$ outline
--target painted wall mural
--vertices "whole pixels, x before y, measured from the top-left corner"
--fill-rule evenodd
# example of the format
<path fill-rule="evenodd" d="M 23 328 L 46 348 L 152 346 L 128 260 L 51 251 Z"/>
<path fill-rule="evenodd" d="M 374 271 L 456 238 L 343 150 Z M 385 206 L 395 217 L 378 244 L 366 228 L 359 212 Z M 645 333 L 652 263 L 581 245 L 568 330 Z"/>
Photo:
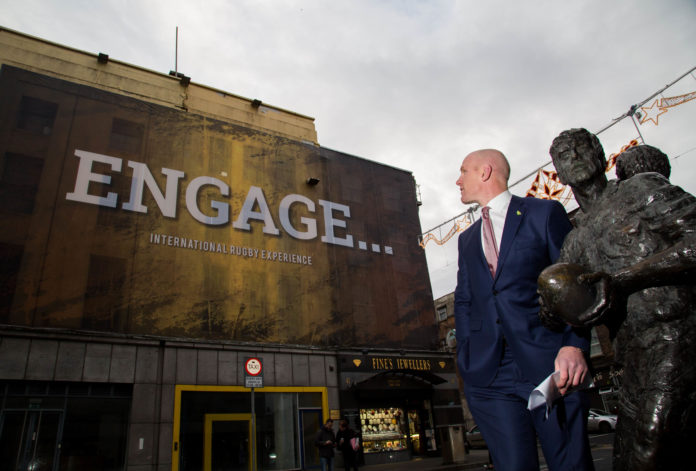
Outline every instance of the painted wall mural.
<path fill-rule="evenodd" d="M 431 347 L 437 343 L 432 298 L 425 257 L 417 242 L 420 229 L 413 176 L 408 172 L 338 152 L 202 117 L 5 66 L 1 70 L 0 159 L 0 255 L 3 261 L 0 298 L 0 323 L 149 335 L 310 345 Z"/>

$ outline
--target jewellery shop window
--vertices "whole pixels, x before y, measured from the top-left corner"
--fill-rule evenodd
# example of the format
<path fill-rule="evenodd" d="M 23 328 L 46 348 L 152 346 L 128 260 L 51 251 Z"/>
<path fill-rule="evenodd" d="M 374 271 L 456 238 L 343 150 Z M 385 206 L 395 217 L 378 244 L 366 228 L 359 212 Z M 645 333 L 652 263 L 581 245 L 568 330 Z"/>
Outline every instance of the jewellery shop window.
<path fill-rule="evenodd" d="M 385 451 L 395 451 L 407 449 L 406 436 L 407 429 L 405 417 L 401 408 L 378 408 L 376 409 L 361 409 L 360 413 L 362 437 L 364 453 L 373 453 Z"/>

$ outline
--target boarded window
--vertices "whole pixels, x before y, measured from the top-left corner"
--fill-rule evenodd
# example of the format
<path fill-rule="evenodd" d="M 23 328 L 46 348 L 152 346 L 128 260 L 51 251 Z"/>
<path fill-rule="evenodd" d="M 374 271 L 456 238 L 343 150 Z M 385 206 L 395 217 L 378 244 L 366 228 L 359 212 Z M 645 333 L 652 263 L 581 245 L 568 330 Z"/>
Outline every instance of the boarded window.
<path fill-rule="evenodd" d="M 109 145 L 111 149 L 127 153 L 136 155 L 140 153 L 144 132 L 144 125 L 119 118 L 114 118 L 112 124 Z"/>
<path fill-rule="evenodd" d="M 43 159 L 12 153 L 6 153 L 0 168 L 0 211 L 23 214 L 32 214 L 43 167 Z"/>
<path fill-rule="evenodd" d="M 20 265 L 23 253 L 23 246 L 14 244 L 0 243 L 0 323 L 7 323 L 15 293 Z"/>
<path fill-rule="evenodd" d="M 52 131 L 55 118 L 57 114 L 58 104 L 27 96 L 23 96 L 20 105 L 17 123 L 17 128 L 43 135 L 50 135 Z"/>

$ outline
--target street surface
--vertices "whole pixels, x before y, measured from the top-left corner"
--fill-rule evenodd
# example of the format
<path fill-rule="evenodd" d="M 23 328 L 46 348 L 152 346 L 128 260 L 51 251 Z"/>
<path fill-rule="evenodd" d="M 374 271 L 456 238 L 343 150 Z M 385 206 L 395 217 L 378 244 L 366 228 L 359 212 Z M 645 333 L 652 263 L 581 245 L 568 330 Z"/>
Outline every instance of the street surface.
<path fill-rule="evenodd" d="M 589 438 L 592 455 L 595 468 L 595 471 L 612 471 L 612 452 L 613 450 L 614 432 L 607 434 L 590 434 Z M 539 468 L 542 470 L 547 470 L 545 463 Z M 544 459 L 540 449 L 540 461 Z"/>
<path fill-rule="evenodd" d="M 482 469 L 488 459 L 488 451 L 484 449 L 473 449 L 466 457 L 466 461 L 461 463 L 442 465 L 442 457 L 415 458 L 407 462 L 383 464 L 359 467 L 362 470 L 373 471 L 454 471 L 476 469 Z M 614 432 L 607 434 L 590 434 L 589 439 L 594 463 L 595 471 L 612 471 L 612 456 Z M 540 470 L 548 471 L 540 448 L 539 450 L 540 462 Z"/>
<path fill-rule="evenodd" d="M 614 437 L 614 432 L 607 434 L 591 434 L 589 435 L 595 469 L 597 471 L 612 471 L 612 456 Z"/>

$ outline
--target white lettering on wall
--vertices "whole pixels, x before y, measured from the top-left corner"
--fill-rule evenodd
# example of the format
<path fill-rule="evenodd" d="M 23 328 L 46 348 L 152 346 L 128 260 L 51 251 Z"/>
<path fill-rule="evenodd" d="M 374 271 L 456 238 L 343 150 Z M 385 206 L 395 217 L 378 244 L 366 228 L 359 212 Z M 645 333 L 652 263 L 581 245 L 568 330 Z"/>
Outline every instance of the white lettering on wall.
<path fill-rule="evenodd" d="M 353 247 L 353 239 L 352 235 L 348 235 L 344 238 L 339 238 L 334 235 L 334 227 L 339 227 L 346 228 L 346 221 L 333 218 L 333 210 L 341 211 L 348 218 L 350 218 L 350 209 L 348 206 L 323 200 L 319 200 L 319 204 L 324 208 L 325 235 L 320 238 L 323 242 L 350 247 Z"/>
<path fill-rule="evenodd" d="M 296 230 L 292 225 L 290 219 L 290 209 L 293 203 L 303 203 L 311 213 L 315 213 L 315 203 L 308 198 L 304 196 L 296 194 L 291 194 L 284 197 L 281 201 L 279 208 L 279 216 L 283 229 L 291 236 L 297 239 L 304 240 L 309 240 L 317 237 L 317 225 L 315 219 L 304 217 L 300 217 L 300 222 L 306 226 L 307 230 L 303 232 Z"/>
<path fill-rule="evenodd" d="M 170 218 L 176 218 L 176 202 L 178 190 L 178 180 L 185 176 L 184 172 L 165 168 L 162 168 L 162 174 L 167 175 L 166 188 L 166 195 L 161 192 L 151 173 L 145 164 L 137 162 L 129 161 L 127 165 L 133 169 L 133 173 L 131 187 L 130 200 L 122 205 L 123 209 L 136 212 L 147 213 L 147 207 L 143 205 L 142 201 L 144 192 L 144 187 L 146 184 L 163 215 Z"/>
<path fill-rule="evenodd" d="M 219 225 L 226 224 L 229 220 L 229 204 L 216 201 L 211 201 L 211 207 L 217 212 L 215 217 L 206 216 L 199 208 L 197 204 L 197 198 L 200 188 L 205 185 L 215 186 L 219 189 L 222 196 L 228 196 L 230 189 L 228 185 L 216 178 L 201 176 L 193 179 L 189 184 L 186 191 L 186 205 L 192 217 L 203 224 L 210 225 Z"/>
<path fill-rule="evenodd" d="M 180 179 L 185 178 L 185 173 L 174 169 L 162 168 L 161 173 L 166 176 L 165 191 L 161 190 L 146 164 L 128 160 L 127 165 L 132 171 L 129 200 L 121 205 L 123 210 L 147 214 L 148 208 L 143 202 L 145 187 L 149 189 L 162 215 L 171 218 L 176 218 Z M 74 191 L 66 193 L 66 200 L 114 208 L 118 207 L 119 194 L 107 190 L 106 196 L 90 194 L 89 190 L 90 182 L 111 185 L 111 176 L 94 172 L 93 167 L 95 162 L 109 165 L 112 172 L 121 172 L 123 166 L 120 158 L 76 149 L 75 154 L 79 159 Z M 185 194 L 186 208 L 191 216 L 200 223 L 214 226 L 227 224 L 230 220 L 230 204 L 212 199 L 208 208 L 199 208 L 198 197 L 201 188 L 207 185 L 218 189 L 221 197 L 230 197 L 230 187 L 219 179 L 207 176 L 199 176 L 189 182 Z M 289 193 L 280 201 L 277 216 L 284 231 L 291 237 L 301 240 L 317 239 L 318 234 L 316 218 L 304 216 L 299 218 L 298 228 L 292 225 L 291 216 L 293 205 L 303 205 L 309 213 L 316 213 L 315 202 L 303 195 Z M 251 220 L 263 223 L 263 234 L 280 235 L 261 187 L 251 186 L 232 228 L 243 231 L 252 231 Z M 350 206 L 319 199 L 318 203 L 322 206 L 325 231 L 320 240 L 325 243 L 354 248 L 353 236 L 348 233 L 347 220 L 351 218 Z M 262 253 L 261 259 L 274 260 L 282 256 L 284 261 L 294 261 L 293 255 L 279 252 Z M 215 246 L 214 251 L 226 252 L 226 246 Z M 345 238 L 336 234 L 337 227 L 345 232 Z M 392 254 L 392 248 L 385 245 L 385 253 Z M 192 239 L 185 239 L 185 244 L 196 244 Z M 360 240 L 360 248 L 365 249 L 364 242 Z M 343 218 L 335 217 L 337 213 L 343 214 Z M 212 216 L 205 213 L 212 212 Z"/>
<path fill-rule="evenodd" d="M 243 246 L 227 245 L 211 241 L 202 241 L 197 239 L 182 237 L 159 233 L 150 233 L 148 242 L 152 245 L 158 245 L 167 246 L 180 249 L 186 249 L 204 252 L 211 252 L 240 257 L 261 260 L 268 262 L 273 262 L 306 265 L 313 265 L 313 260 L 312 256 L 302 254 L 279 251 L 274 251 Z"/>
<path fill-rule="evenodd" d="M 115 208 L 117 205 L 118 194 L 112 192 L 108 192 L 106 197 L 91 195 L 88 192 L 89 182 L 95 182 L 107 185 L 111 184 L 111 176 L 94 173 L 92 171 L 92 165 L 94 161 L 102 163 L 109 164 L 113 171 L 120 172 L 122 163 L 121 159 L 113 157 L 80 150 L 76 150 L 75 155 L 80 159 L 74 192 L 66 193 L 66 199 L 91 204 Z"/>
<path fill-rule="evenodd" d="M 271 216 L 269 208 L 262 189 L 255 186 L 251 186 L 237 220 L 233 223 L 233 227 L 237 229 L 250 231 L 251 227 L 248 222 L 250 218 L 264 222 L 263 232 L 272 235 L 278 235 L 279 231 L 276 227 Z M 258 205 L 260 211 L 254 211 L 254 205 Z"/>

